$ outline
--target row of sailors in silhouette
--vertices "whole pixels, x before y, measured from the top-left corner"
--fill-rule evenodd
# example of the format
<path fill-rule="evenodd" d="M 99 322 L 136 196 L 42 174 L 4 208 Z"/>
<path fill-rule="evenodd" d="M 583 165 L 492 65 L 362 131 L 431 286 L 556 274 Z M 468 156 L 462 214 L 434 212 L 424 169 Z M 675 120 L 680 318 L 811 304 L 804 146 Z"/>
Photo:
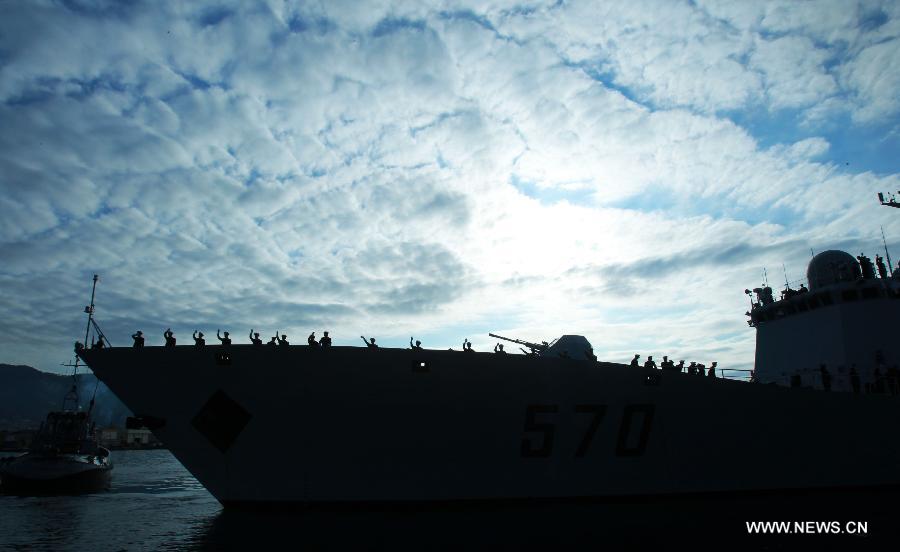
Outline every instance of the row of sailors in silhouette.
<path fill-rule="evenodd" d="M 885 375 L 883 375 L 880 369 L 876 367 L 873 373 L 873 382 L 867 385 L 866 392 L 873 393 L 888 393 L 892 395 L 897 395 L 900 391 L 900 369 L 895 365 L 885 370 Z M 854 386 L 854 392 L 859 392 Z M 852 373 L 851 375 L 851 383 L 852 381 Z"/>
<path fill-rule="evenodd" d="M 857 258 L 860 266 L 862 279 L 876 279 L 876 266 L 878 275 L 881 279 L 885 279 L 889 277 L 887 268 L 882 257 L 877 254 L 874 265 L 869 257 L 861 253 Z M 782 299 L 787 299 L 808 292 L 808 289 L 802 283 L 798 291 L 788 287 L 782 292 Z"/>
<path fill-rule="evenodd" d="M 782 299 L 788 299 L 795 296 L 805 294 L 809 291 L 804 284 L 801 284 L 800 288 L 796 290 L 792 289 L 793 288 L 788 287 L 781 292 Z"/>
<path fill-rule="evenodd" d="M 421 340 L 416 340 L 413 343 L 413 337 L 410 337 L 410 349 L 419 350 L 423 349 Z M 464 352 L 475 352 L 472 348 L 472 343 L 465 338 L 462 346 Z M 370 343 L 366 345 L 371 347 L 374 342 L 374 338 L 372 338 Z M 502 351 L 502 345 L 500 345 L 501 353 Z M 497 352 L 496 347 L 495 348 L 495 352 Z M 365 341 L 365 338 L 362 339 Z"/>
<path fill-rule="evenodd" d="M 308 338 L 308 345 L 318 347 L 330 347 L 332 342 L 328 331 L 324 331 L 322 339 L 317 340 L 315 336 L 315 332 L 312 332 Z M 276 334 L 269 340 L 268 345 L 281 345 L 286 346 L 290 344 L 285 333 L 279 336 L 277 331 Z M 176 344 L 176 339 L 172 330 L 169 327 L 163 334 L 166 347 L 174 347 Z M 134 348 L 140 348 L 144 347 L 145 341 L 142 331 L 138 330 L 132 336 Z M 229 346 L 232 342 L 228 331 L 222 332 L 217 329 L 217 336 L 222 346 Z M 205 346 L 206 342 L 203 332 L 195 330 L 192 335 L 196 346 Z M 263 345 L 260 334 L 251 329 L 249 335 L 249 339 L 253 345 Z"/>
<path fill-rule="evenodd" d="M 850 385 L 853 393 L 858 394 L 862 391 L 869 393 L 897 395 L 900 391 L 900 369 L 895 365 L 882 371 L 883 366 L 876 366 L 872 374 L 873 381 L 862 386 L 861 378 L 854 363 L 849 370 Z M 818 370 L 820 378 L 824 391 L 832 391 L 832 376 L 825 364 L 821 364 Z M 791 375 L 790 387 L 802 387 L 802 379 L 800 374 Z"/>
<path fill-rule="evenodd" d="M 508 354 L 504 349 L 504 345 L 498 342 L 494 345 L 493 352 L 496 354 Z M 475 352 L 472 347 L 472 343 L 465 337 L 463 344 L 463 352 Z M 410 349 L 422 349 L 421 341 L 416 339 L 413 343 L 413 337 L 410 337 Z M 596 361 L 597 357 L 593 355 L 593 349 L 589 348 L 585 353 L 586 359 Z M 372 338 L 371 343 L 367 342 L 367 346 L 373 347 L 371 346 L 377 347 L 374 343 L 374 338 Z M 519 348 L 527 355 L 532 355 L 535 353 Z M 564 352 L 560 354 L 561 357 L 568 358 L 568 354 Z M 363 340 L 365 343 L 365 339 L 363 336 Z"/>
<path fill-rule="evenodd" d="M 758 305 L 769 305 L 774 303 L 775 301 L 772 288 L 768 286 L 764 286 L 751 290 L 756 294 Z M 781 292 L 781 298 L 782 300 L 791 298 L 798 295 L 802 295 L 809 292 L 808 288 L 802 283 L 799 289 L 795 290 L 789 287 Z M 750 294 L 750 290 L 745 290 L 745 293 Z"/>
<path fill-rule="evenodd" d="M 372 337 L 367 340 L 365 336 L 360 336 L 361 338 L 368 348 L 379 348 L 374 337 Z M 410 340 L 410 349 L 417 350 L 421 350 L 423 349 L 421 340 L 415 340 L 411 335 Z M 463 344 L 463 351 L 468 352 L 475 352 L 472 348 L 472 343 L 465 337 Z M 499 350 L 495 346 L 495 352 L 505 353 L 502 345 L 498 344 Z"/>
<path fill-rule="evenodd" d="M 410 349 L 419 350 L 423 349 L 421 341 L 410 337 Z M 462 350 L 465 352 L 475 352 L 472 347 L 472 343 L 466 337 L 462 345 Z M 369 338 L 368 342 L 364 336 L 360 336 L 368 348 L 378 348 L 378 346 L 375 342 L 375 338 Z M 492 351 L 497 354 L 505 354 L 504 345 L 498 342 Z M 589 356 L 591 359 L 596 360 L 596 356 Z M 524 350 L 522 350 L 527 354 L 532 354 Z"/>
<path fill-rule="evenodd" d="M 307 343 L 312 347 L 330 347 L 333 341 L 326 330 L 317 342 L 314 331 L 309 335 Z M 138 330 L 132 336 L 134 348 L 144 348 L 145 340 L 142 331 Z M 280 338 L 277 331 L 267 344 L 272 345 L 289 345 L 286 335 L 282 334 Z M 166 347 L 175 347 L 176 339 L 172 330 L 168 328 L 164 333 Z M 232 344 L 229 332 L 221 332 L 217 328 L 217 337 L 224 347 Z M 205 346 L 205 338 L 203 332 L 195 330 L 192 335 L 196 346 Z M 253 345 L 263 345 L 259 333 L 251 329 L 249 337 Z M 374 337 L 368 339 L 364 336 L 360 336 L 368 348 L 379 348 Z M 466 338 L 463 343 L 463 352 L 475 352 L 470 341 Z M 422 341 L 410 339 L 410 349 L 422 349 Z M 494 348 L 494 353 L 506 354 L 503 344 L 497 343 Z M 590 350 L 587 355 L 590 360 L 597 360 Z M 102 337 L 99 344 L 94 344 L 95 348 L 102 348 Z"/>
<path fill-rule="evenodd" d="M 421 341 L 410 337 L 410 349 L 417 350 L 423 349 Z M 462 347 L 463 352 L 475 352 L 472 347 L 472 343 L 465 337 Z M 496 354 L 507 354 L 502 343 L 497 342 L 492 350 Z M 367 347 L 374 348 L 378 347 L 375 343 L 375 339 L 371 338 L 367 342 L 365 336 L 360 336 Z M 589 348 L 585 352 L 585 357 L 589 360 L 596 361 L 597 357 L 593 353 L 593 349 Z M 532 351 L 526 351 L 520 348 L 524 354 L 529 355 L 536 354 Z M 569 358 L 567 352 L 564 352 L 559 355 L 564 358 Z"/>
<path fill-rule="evenodd" d="M 690 375 L 695 375 L 704 376 L 712 378 L 716 378 L 715 371 L 717 366 L 717 362 L 713 361 L 708 369 L 704 364 L 692 362 L 685 368 L 684 360 L 680 360 L 678 364 L 668 358 L 668 356 L 664 356 L 659 368 L 650 354 L 642 366 L 647 369 L 661 369 L 662 371 L 685 372 Z M 636 368 L 640 366 L 639 361 L 640 355 L 636 353 L 629 366 Z"/>
<path fill-rule="evenodd" d="M 876 255 L 874 266 L 869 256 L 862 254 L 856 257 L 859 264 L 859 270 L 851 270 L 851 272 L 856 272 L 856 277 L 864 279 L 876 279 L 876 270 L 879 278 L 885 279 L 889 277 L 887 266 L 880 255 Z M 762 305 L 769 305 L 775 302 L 771 287 L 767 286 L 752 289 L 756 293 L 758 303 Z M 798 290 L 793 289 L 789 286 L 781 292 L 781 300 L 788 299 L 793 297 L 807 293 L 809 291 L 805 285 L 801 284 Z M 898 263 L 897 271 L 895 271 L 895 276 L 900 273 L 900 263 Z M 749 289 L 744 292 L 749 294 Z"/>
<path fill-rule="evenodd" d="M 862 253 L 857 257 L 861 270 L 863 279 L 875 279 L 875 267 L 873 267 L 872 261 Z M 884 279 L 888 277 L 888 271 L 883 259 L 880 255 L 876 255 L 875 265 L 877 266 L 877 270 L 880 278 Z"/>
<path fill-rule="evenodd" d="M 309 335 L 307 343 L 312 347 L 330 347 L 333 341 L 326 330 L 317 342 L 314 331 Z M 282 334 L 280 338 L 277 331 L 267 344 L 272 345 L 289 345 L 286 335 Z M 175 347 L 176 339 L 170 327 L 163 334 L 166 347 Z M 138 330 L 132 336 L 134 348 L 143 348 L 145 343 L 142 331 Z M 222 332 L 217 329 L 217 337 L 223 346 L 228 346 L 232 343 L 229 332 Z M 205 346 L 205 337 L 202 331 L 195 330 L 192 335 L 196 346 Z M 251 329 L 249 339 L 253 345 L 263 345 L 259 333 Z M 360 336 L 363 341 L 368 348 L 379 348 L 374 337 L 368 339 L 364 336 Z M 470 341 L 465 337 L 462 347 L 463 352 L 475 352 Z M 423 349 L 421 341 L 410 338 L 410 349 Z M 498 342 L 492 351 L 497 354 L 505 354 L 504 345 Z M 587 359 L 596 361 L 597 357 L 592 354 L 594 350 L 590 349 L 584 353 Z M 94 348 L 103 348 L 102 336 L 99 342 L 94 344 Z M 527 354 L 533 354 L 528 352 L 523 350 Z M 652 357 L 648 362 L 652 362 Z"/>
<path fill-rule="evenodd" d="M 307 344 L 312 347 L 330 347 L 333 341 L 326 330 L 318 341 L 313 331 L 308 337 Z M 134 348 L 144 348 L 145 340 L 142 331 L 138 330 L 132 336 Z M 163 334 L 166 347 L 175 347 L 176 339 L 172 330 L 168 328 Z M 286 335 L 282 334 L 279 339 L 278 331 L 267 344 L 272 345 L 290 345 Z M 224 347 L 232 344 L 229 332 L 222 332 L 217 329 L 217 337 Z M 192 335 L 196 346 L 206 346 L 205 337 L 202 331 L 195 330 Z M 259 333 L 251 329 L 249 339 L 253 345 L 263 345 Z M 368 348 L 379 348 L 373 336 L 367 340 L 364 336 L 360 336 Z M 414 340 L 410 337 L 410 349 L 422 349 L 421 340 Z M 465 339 L 463 345 L 463 351 L 473 352 L 472 343 Z M 503 345 L 498 343 L 495 347 L 495 352 L 504 353 Z M 103 347 L 102 344 L 95 344 L 94 347 Z"/>

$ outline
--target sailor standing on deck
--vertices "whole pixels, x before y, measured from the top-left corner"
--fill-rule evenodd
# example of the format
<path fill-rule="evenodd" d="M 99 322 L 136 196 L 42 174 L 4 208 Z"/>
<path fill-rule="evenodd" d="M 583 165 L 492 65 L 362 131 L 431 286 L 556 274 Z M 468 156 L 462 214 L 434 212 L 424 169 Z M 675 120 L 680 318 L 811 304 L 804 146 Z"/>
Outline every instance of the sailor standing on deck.
<path fill-rule="evenodd" d="M 876 265 L 880 278 L 885 279 L 888 277 L 888 271 L 883 259 L 880 255 L 876 255 Z"/>
<path fill-rule="evenodd" d="M 887 369 L 886 373 L 887 377 L 888 389 L 891 395 L 896 395 L 898 391 L 898 380 L 900 380 L 900 372 L 896 364 L 895 365 Z"/>
<path fill-rule="evenodd" d="M 831 375 L 827 369 L 825 364 L 820 364 L 820 371 L 823 387 L 825 391 L 831 391 Z"/>
<path fill-rule="evenodd" d="M 176 339 L 174 336 L 174 334 L 170 328 L 169 328 L 164 332 L 165 344 L 166 347 L 174 347 L 176 344 Z"/>
<path fill-rule="evenodd" d="M 410 348 L 413 349 L 422 349 L 421 342 L 420 340 L 416 340 L 414 345 L 413 342 L 413 338 L 411 335 L 410 340 Z"/>
<path fill-rule="evenodd" d="M 193 333 L 193 338 L 195 342 L 195 346 L 204 346 L 205 344 L 204 334 L 203 333 L 198 331 L 199 330 L 195 330 Z"/>
<path fill-rule="evenodd" d="M 644 364 L 644 368 L 647 369 L 657 369 L 657 365 L 653 359 L 652 355 L 649 355 L 646 362 Z"/>
<path fill-rule="evenodd" d="M 134 341 L 133 348 L 144 348 L 144 338 L 141 331 L 139 329 L 132 337 Z"/>
<path fill-rule="evenodd" d="M 879 394 L 884 393 L 885 389 L 885 383 L 880 369 L 877 365 L 873 373 L 874 383 L 874 392 Z"/>
<path fill-rule="evenodd" d="M 318 347 L 318 342 L 315 336 L 315 332 L 311 332 L 311 333 L 308 337 L 308 345 L 311 347 Z"/>
<path fill-rule="evenodd" d="M 224 337 L 219 335 L 219 331 L 217 328 L 217 337 L 220 341 L 223 346 L 227 346 L 231 345 L 231 340 L 229 336 L 229 332 L 224 332 Z"/>
<path fill-rule="evenodd" d="M 851 386 L 854 394 L 859 394 L 861 385 L 860 378 L 855 366 L 857 365 L 853 364 L 850 369 L 850 374 Z"/>
<path fill-rule="evenodd" d="M 259 338 L 260 334 L 258 333 L 254 333 L 253 329 L 251 329 L 250 332 L 249 337 L 253 345 L 262 345 L 262 340 Z"/>
<path fill-rule="evenodd" d="M 328 331 L 324 331 L 323 333 L 323 337 L 319 340 L 319 345 L 324 348 L 326 347 L 330 347 L 332 344 L 332 340 L 329 336 L 329 332 Z"/>
<path fill-rule="evenodd" d="M 636 368 L 639 367 L 638 360 L 640 356 L 639 354 L 635 354 L 635 355 L 630 364 L 630 367 Z"/>
<path fill-rule="evenodd" d="M 378 348 L 378 345 L 374 342 L 376 341 L 374 337 L 370 338 L 368 342 L 364 336 L 360 336 L 368 348 Z"/>

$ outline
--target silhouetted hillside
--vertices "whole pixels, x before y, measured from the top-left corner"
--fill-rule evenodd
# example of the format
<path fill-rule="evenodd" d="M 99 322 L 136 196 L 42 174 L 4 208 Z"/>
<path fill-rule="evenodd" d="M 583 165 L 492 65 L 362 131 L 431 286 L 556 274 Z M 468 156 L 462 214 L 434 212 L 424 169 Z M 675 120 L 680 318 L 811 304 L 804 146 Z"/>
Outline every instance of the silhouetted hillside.
<path fill-rule="evenodd" d="M 0 429 L 37 428 L 50 411 L 62 408 L 64 396 L 72 386 L 72 377 L 42 372 L 29 366 L 0 364 Z M 125 419 L 131 413 L 103 384 L 99 384 L 93 418 L 99 426 L 115 425 L 124 427 Z M 86 410 L 98 379 L 91 374 L 81 374 L 77 378 L 79 399 L 82 407 Z"/>

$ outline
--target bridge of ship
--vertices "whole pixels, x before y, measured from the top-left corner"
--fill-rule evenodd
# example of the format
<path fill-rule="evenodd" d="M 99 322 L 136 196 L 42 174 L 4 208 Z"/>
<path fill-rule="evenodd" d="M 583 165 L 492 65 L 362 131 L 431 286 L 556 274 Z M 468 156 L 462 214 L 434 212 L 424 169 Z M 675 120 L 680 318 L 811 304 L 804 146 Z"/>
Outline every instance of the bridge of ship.
<path fill-rule="evenodd" d="M 832 288 L 790 295 L 766 304 L 758 297 L 749 313 L 750 319 L 747 324 L 754 327 L 767 322 L 837 304 L 850 303 L 881 298 L 900 299 L 900 288 L 882 279 L 860 280 L 856 282 L 848 283 Z"/>

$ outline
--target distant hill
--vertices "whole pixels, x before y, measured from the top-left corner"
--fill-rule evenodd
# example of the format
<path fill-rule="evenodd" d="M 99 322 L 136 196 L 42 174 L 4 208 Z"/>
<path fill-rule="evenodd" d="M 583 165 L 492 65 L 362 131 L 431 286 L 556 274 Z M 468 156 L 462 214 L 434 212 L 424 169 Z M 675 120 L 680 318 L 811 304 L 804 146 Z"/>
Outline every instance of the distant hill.
<path fill-rule="evenodd" d="M 0 364 L 0 429 L 22 429 L 39 427 L 49 411 L 58 410 L 62 407 L 64 397 L 73 384 L 71 376 L 59 375 L 40 371 L 29 366 Z M 93 417 L 99 427 L 114 425 L 124 427 L 126 417 L 131 415 L 130 411 L 101 383 L 97 391 Z M 79 398 L 82 408 L 87 408 L 97 382 L 96 377 L 91 374 L 81 374 L 77 377 Z"/>

